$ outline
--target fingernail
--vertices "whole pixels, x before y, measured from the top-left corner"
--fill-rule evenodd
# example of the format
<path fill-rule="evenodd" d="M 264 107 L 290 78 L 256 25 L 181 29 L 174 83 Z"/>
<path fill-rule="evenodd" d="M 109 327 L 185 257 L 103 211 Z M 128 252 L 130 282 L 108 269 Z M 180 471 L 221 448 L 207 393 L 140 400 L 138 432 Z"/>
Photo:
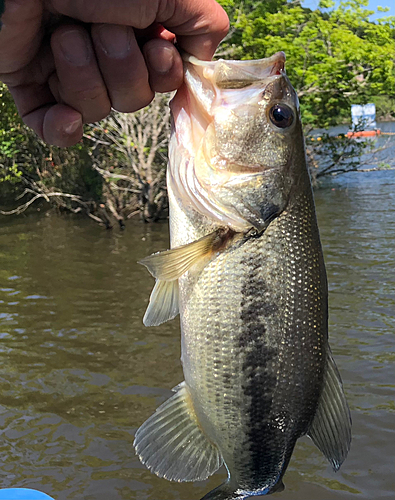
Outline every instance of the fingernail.
<path fill-rule="evenodd" d="M 78 129 L 82 124 L 82 120 L 80 119 L 78 119 L 65 126 L 64 129 L 63 128 L 65 134 L 70 135 L 71 135 L 78 130 Z"/>
<path fill-rule="evenodd" d="M 91 55 L 91 51 L 88 38 L 82 33 L 78 30 L 70 30 L 63 33 L 60 38 L 60 43 L 63 54 L 66 59 L 71 63 L 77 66 L 82 66 L 88 63 L 90 59 Z"/>
<path fill-rule="evenodd" d="M 167 47 L 152 47 L 147 50 L 148 65 L 157 73 L 164 74 L 169 72 L 173 65 L 174 59 L 173 50 Z"/>
<path fill-rule="evenodd" d="M 131 39 L 131 29 L 125 26 L 104 25 L 99 28 L 99 36 L 100 42 L 105 53 L 111 57 L 117 58 L 121 58 L 126 56 L 130 49 Z"/>

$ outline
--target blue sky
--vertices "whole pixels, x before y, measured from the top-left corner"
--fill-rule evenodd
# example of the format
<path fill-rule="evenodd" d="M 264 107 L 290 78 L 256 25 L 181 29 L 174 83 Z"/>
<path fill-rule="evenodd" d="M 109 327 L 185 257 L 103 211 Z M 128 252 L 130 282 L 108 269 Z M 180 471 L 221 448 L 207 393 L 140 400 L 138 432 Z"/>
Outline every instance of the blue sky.
<path fill-rule="evenodd" d="M 385 7 L 389 7 L 389 13 L 384 13 L 380 12 L 370 17 L 371 21 L 381 17 L 389 16 L 390 15 L 395 16 L 395 0 L 369 0 L 369 5 L 367 9 L 377 11 L 377 6 Z M 320 0 L 302 0 L 303 6 L 313 9 L 317 9 Z M 338 3 L 340 2 L 335 2 Z"/>

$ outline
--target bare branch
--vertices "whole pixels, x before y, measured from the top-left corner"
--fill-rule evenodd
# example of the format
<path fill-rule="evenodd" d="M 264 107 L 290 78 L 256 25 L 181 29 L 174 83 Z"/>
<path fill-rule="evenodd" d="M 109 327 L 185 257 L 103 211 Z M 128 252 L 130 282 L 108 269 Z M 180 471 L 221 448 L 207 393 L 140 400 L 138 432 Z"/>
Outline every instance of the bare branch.
<path fill-rule="evenodd" d="M 9 211 L 4 211 L 0 210 L 0 214 L 5 215 L 11 215 L 15 214 L 18 215 L 22 213 L 28 209 L 35 201 L 41 198 L 48 202 L 50 197 L 63 197 L 68 198 L 79 203 L 85 207 L 88 205 L 78 196 L 73 195 L 68 193 L 56 192 L 51 193 L 37 193 L 27 202 L 13 210 Z M 24 196 L 29 193 L 35 193 L 31 190 L 26 189 L 23 194 L 20 198 Z"/>

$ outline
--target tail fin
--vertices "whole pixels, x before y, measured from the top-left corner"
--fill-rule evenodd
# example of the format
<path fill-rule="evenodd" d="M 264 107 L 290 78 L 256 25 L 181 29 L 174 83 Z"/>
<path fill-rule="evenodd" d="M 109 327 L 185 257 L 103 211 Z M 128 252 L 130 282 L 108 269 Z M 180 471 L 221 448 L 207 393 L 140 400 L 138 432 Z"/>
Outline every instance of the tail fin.
<path fill-rule="evenodd" d="M 281 479 L 274 487 L 260 490 L 248 491 L 244 491 L 237 489 L 229 483 L 229 479 L 223 483 L 223 484 L 206 494 L 201 500 L 243 500 L 257 495 L 261 496 L 271 494 L 277 492 L 282 492 L 285 488 L 285 487 Z"/>
<path fill-rule="evenodd" d="M 228 480 L 222 484 L 218 487 L 206 494 L 201 500 L 242 500 L 248 497 L 244 494 L 238 494 L 233 487 L 229 484 Z"/>

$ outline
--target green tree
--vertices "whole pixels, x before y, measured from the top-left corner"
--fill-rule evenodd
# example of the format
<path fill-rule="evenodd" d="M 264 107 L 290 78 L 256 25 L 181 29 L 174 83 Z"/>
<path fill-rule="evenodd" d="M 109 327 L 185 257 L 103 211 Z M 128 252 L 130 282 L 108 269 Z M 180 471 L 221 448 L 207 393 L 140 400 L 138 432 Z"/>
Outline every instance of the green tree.
<path fill-rule="evenodd" d="M 24 140 L 24 133 L 23 124 L 18 114 L 12 99 L 9 93 L 4 85 L 0 83 L 0 166 L 2 167 L 0 171 L 0 182 L 6 180 L 14 182 L 18 181 L 20 174 L 13 160 L 20 150 Z"/>
<path fill-rule="evenodd" d="M 231 37 L 227 41 L 227 53 L 231 58 L 254 59 L 267 57 L 282 49 L 287 55 L 287 73 L 299 95 L 304 123 L 316 127 L 327 127 L 338 124 L 340 120 L 350 118 L 350 103 L 363 104 L 380 95 L 395 96 L 394 49 L 395 17 L 384 18 L 376 22 L 370 22 L 368 18 L 373 12 L 366 9 L 369 0 L 352 0 L 341 2 L 337 9 L 330 0 L 322 0 L 319 9 L 313 11 L 302 7 L 299 2 L 288 3 L 281 0 L 272 0 L 272 2 L 245 2 L 234 0 L 222 0 L 222 4 L 229 12 L 234 23 Z"/>

